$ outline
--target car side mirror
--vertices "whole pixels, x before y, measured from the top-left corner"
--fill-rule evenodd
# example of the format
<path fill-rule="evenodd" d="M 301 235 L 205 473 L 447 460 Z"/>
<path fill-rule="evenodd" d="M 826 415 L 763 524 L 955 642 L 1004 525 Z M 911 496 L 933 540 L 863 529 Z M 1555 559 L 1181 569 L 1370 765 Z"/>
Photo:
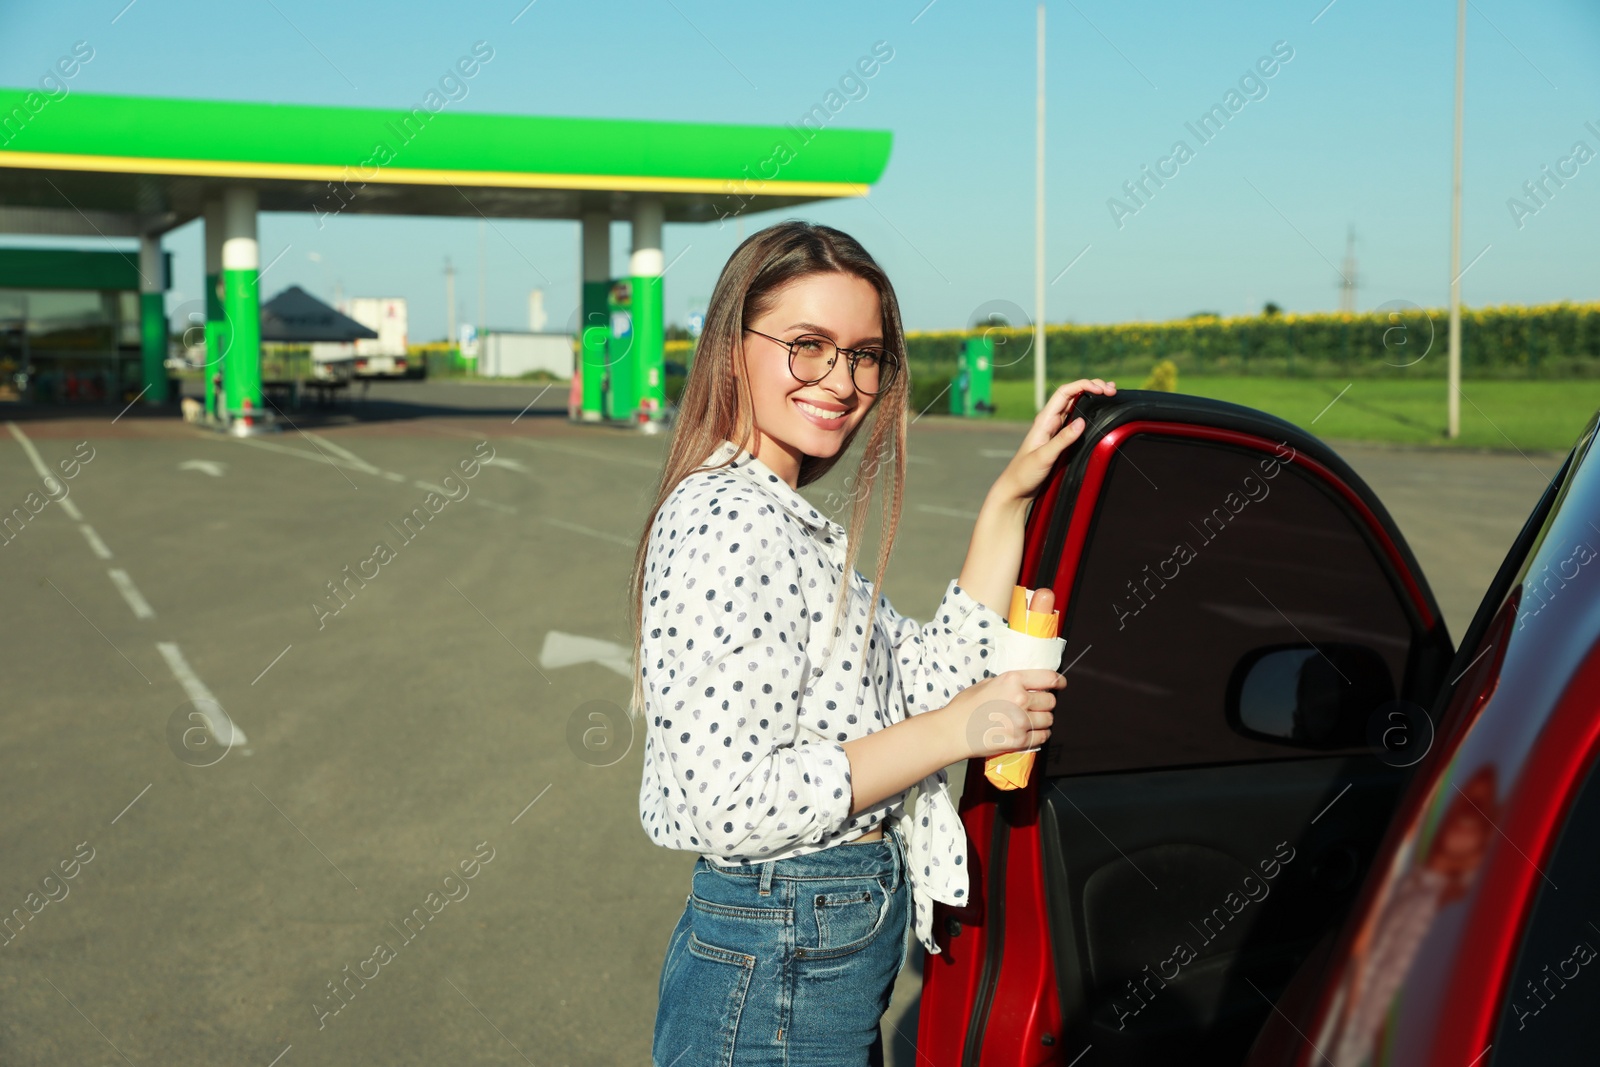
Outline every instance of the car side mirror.
<path fill-rule="evenodd" d="M 1252 650 L 1239 661 L 1230 680 L 1226 703 L 1227 722 L 1237 732 L 1257 740 L 1321 750 L 1364 746 L 1371 712 L 1396 698 L 1388 666 L 1380 655 L 1367 646 L 1345 643 L 1273 645 Z"/>

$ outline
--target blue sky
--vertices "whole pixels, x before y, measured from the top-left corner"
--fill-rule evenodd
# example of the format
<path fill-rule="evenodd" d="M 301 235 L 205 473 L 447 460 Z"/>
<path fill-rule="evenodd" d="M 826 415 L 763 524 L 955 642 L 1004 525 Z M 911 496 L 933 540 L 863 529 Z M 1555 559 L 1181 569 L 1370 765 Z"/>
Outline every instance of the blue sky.
<path fill-rule="evenodd" d="M 56 4 L 0 4 L 0 85 L 31 85 L 80 39 L 96 50 L 74 81 L 74 91 L 380 107 L 411 105 L 477 39 L 496 49 L 460 110 L 724 122 L 785 123 L 808 111 L 880 40 L 894 55 L 832 124 L 893 131 L 891 162 L 868 202 L 826 203 L 746 218 L 742 234 L 794 214 L 852 232 L 889 270 L 909 329 L 961 328 L 993 306 L 1033 315 L 1035 8 L 1034 2 L 734 3 L 721 0 L 560 0 L 332 5 L 311 0 L 99 0 Z M 1213 5 L 1047 0 L 1047 321 L 1103 322 L 1256 311 L 1268 299 L 1294 310 L 1334 310 L 1348 226 L 1356 227 L 1360 309 L 1402 299 L 1430 308 L 1446 302 L 1455 4 L 1349 0 Z M 1600 154 L 1600 6 L 1589 0 L 1471 0 L 1468 17 L 1462 294 L 1468 306 L 1600 298 L 1600 157 L 1586 163 L 1539 206 L 1521 188 L 1585 143 Z M 318 232 L 311 215 L 276 214 L 261 218 L 263 262 L 288 249 L 262 283 L 267 294 L 296 283 L 317 294 L 407 296 L 415 341 L 444 334 L 444 257 L 454 259 L 461 321 L 477 319 L 479 230 L 476 221 L 338 216 Z M 528 290 L 543 287 L 552 330 L 562 328 L 575 310 L 578 268 L 576 223 L 499 222 L 487 232 L 484 280 L 489 327 L 526 329 Z M 665 228 L 667 320 L 703 304 L 742 230 L 733 223 Z M 1293 57 L 1239 91 L 1242 106 L 1206 144 L 1188 129 L 1278 46 Z M 175 262 L 173 308 L 198 294 L 202 261 L 198 222 L 167 236 Z M 1139 205 L 1122 190 L 1146 165 L 1173 174 Z M 612 243 L 619 274 L 626 263 L 627 226 L 617 225 Z M 1193 156 L 1162 164 L 1182 139 Z M 1513 218 L 1510 197 L 1538 211 Z"/>

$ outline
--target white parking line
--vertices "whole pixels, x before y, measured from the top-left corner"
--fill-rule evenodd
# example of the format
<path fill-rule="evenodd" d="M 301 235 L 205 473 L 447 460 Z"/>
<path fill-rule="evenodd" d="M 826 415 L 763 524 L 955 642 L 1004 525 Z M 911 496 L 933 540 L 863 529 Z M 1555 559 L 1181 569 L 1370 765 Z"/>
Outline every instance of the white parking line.
<path fill-rule="evenodd" d="M 628 647 L 612 641 L 552 630 L 546 632 L 544 642 L 539 656 L 540 666 L 554 669 L 593 662 L 629 679 L 633 677 L 632 656 Z"/>
<path fill-rule="evenodd" d="M 388 472 L 361 461 L 352 462 L 349 460 L 315 452 L 251 438 L 231 438 L 236 443 L 301 458 L 320 464 L 355 470 L 360 472 L 382 476 L 392 481 L 405 481 L 404 476 L 393 472 Z"/>
<path fill-rule="evenodd" d="M 32 443 L 15 423 L 7 421 L 8 429 L 24 450 L 36 471 L 42 479 L 52 480 L 61 485 L 65 484 L 63 480 L 48 468 Z M 65 513 L 75 521 L 83 521 L 83 515 L 69 496 L 63 496 L 57 502 Z"/>
<path fill-rule="evenodd" d="M 915 509 L 928 513 L 958 518 L 974 520 L 978 517 L 978 513 L 961 509 L 950 508 L 926 504 L 918 504 Z"/>
<path fill-rule="evenodd" d="M 347 449 L 331 441 L 322 435 L 308 430 L 300 430 L 303 435 L 328 451 L 353 464 L 373 470 L 378 470 L 374 466 Z"/>
<path fill-rule="evenodd" d="M 78 527 L 88 542 L 91 549 L 99 558 L 106 559 L 112 558 L 112 553 L 92 527 L 81 522 Z"/>
<path fill-rule="evenodd" d="M 108 573 L 111 579 L 130 606 L 137 618 L 144 619 L 155 618 L 155 613 L 148 602 L 137 589 L 126 571 L 119 569 L 110 569 Z"/>
<path fill-rule="evenodd" d="M 439 495 L 453 501 L 460 499 L 454 496 L 450 491 L 439 485 L 415 479 L 412 484 L 417 487 Z M 505 514 L 517 514 L 517 509 L 478 497 L 472 497 L 477 504 Z"/>
<path fill-rule="evenodd" d="M 202 717 L 214 741 L 225 746 L 242 746 L 248 742 L 244 732 L 228 718 L 221 705 L 188 664 L 177 644 L 169 642 L 159 642 L 157 646 L 172 673 Z"/>
<path fill-rule="evenodd" d="M 597 451 L 558 444 L 544 440 L 536 440 L 519 437 L 508 438 L 517 444 L 537 450 L 546 449 L 587 459 L 618 463 L 645 468 L 660 473 L 661 462 L 632 456 L 608 455 Z"/>

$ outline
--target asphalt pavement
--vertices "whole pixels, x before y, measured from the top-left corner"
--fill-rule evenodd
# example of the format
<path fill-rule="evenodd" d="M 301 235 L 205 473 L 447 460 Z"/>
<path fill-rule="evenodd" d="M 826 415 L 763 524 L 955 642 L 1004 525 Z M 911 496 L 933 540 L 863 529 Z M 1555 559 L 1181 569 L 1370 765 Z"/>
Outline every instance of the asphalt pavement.
<path fill-rule="evenodd" d="M 13 916 L 0 939 L 0 1063 L 190 1064 L 646 1064 L 665 940 L 683 907 L 694 855 L 654 847 L 638 824 L 642 743 L 620 711 L 629 696 L 626 577 L 668 438 L 567 422 L 565 386 L 382 383 L 344 408 L 291 412 L 284 433 L 240 441 L 145 412 L 0 410 L 0 508 L 7 512 L 41 489 L 41 470 L 73 476 L 0 546 L 0 647 L 7 649 L 0 730 L 0 913 Z M 1559 457 L 1340 447 L 1391 508 L 1458 636 Z M 904 517 L 885 591 L 901 612 L 926 619 L 963 561 L 979 501 L 1023 435 L 1022 424 L 964 425 L 930 415 L 913 425 Z M 903 971 L 886 1026 L 893 1064 L 913 1064 L 920 949 Z M 848 524 L 835 496 L 843 469 L 805 494 Z M 857 565 L 870 576 L 875 542 L 868 534 Z"/>

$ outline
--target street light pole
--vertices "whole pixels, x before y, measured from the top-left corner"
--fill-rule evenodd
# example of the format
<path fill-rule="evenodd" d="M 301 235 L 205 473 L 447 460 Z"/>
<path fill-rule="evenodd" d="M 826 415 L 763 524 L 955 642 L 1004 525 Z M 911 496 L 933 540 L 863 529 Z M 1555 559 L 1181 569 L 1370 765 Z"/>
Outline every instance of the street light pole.
<path fill-rule="evenodd" d="M 458 343 L 457 336 L 456 304 L 455 293 L 455 271 L 448 256 L 445 260 L 446 295 L 447 309 L 447 345 L 450 349 L 454 349 Z"/>
<path fill-rule="evenodd" d="M 1458 0 L 1456 47 L 1453 163 L 1451 221 L 1448 363 L 1447 436 L 1452 439 L 1459 437 L 1460 427 L 1461 325 L 1460 314 L 1460 245 L 1462 178 L 1462 147 L 1466 0 Z"/>
<path fill-rule="evenodd" d="M 1041 1 L 1037 8 L 1036 164 L 1036 247 L 1035 251 L 1034 394 L 1035 412 L 1041 411 L 1045 403 L 1046 359 L 1045 341 L 1045 189 L 1045 6 Z"/>

